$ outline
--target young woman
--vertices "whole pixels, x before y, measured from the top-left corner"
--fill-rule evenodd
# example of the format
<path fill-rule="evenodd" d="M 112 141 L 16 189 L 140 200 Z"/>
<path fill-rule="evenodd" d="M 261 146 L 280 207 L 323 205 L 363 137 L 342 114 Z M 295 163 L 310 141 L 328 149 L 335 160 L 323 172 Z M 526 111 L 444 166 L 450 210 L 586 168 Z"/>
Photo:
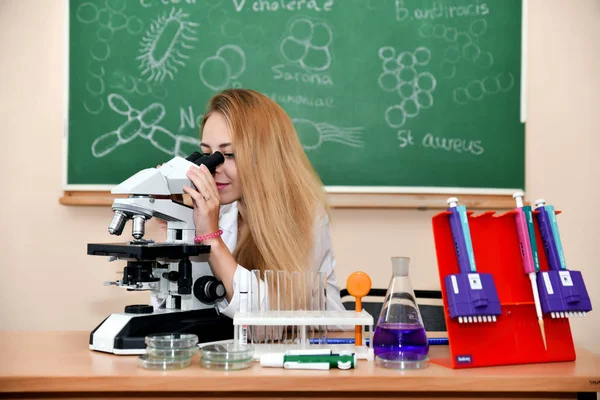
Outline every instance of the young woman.
<path fill-rule="evenodd" d="M 335 260 L 331 246 L 326 196 L 319 178 L 312 167 L 302 147 L 290 118 L 273 100 L 253 90 L 230 89 L 212 97 L 201 127 L 201 150 L 208 154 L 218 151 L 225 155 L 225 162 L 219 166 L 213 177 L 206 167 L 192 167 L 187 174 L 194 187 L 183 188 L 193 198 L 196 235 L 203 243 L 211 246 L 209 264 L 215 277 L 224 283 L 227 297 L 219 304 L 220 311 L 231 318 L 239 308 L 239 291 L 241 282 L 251 282 L 251 270 L 278 270 L 324 273 L 327 279 L 326 304 L 328 310 L 343 310 L 335 275 Z"/>

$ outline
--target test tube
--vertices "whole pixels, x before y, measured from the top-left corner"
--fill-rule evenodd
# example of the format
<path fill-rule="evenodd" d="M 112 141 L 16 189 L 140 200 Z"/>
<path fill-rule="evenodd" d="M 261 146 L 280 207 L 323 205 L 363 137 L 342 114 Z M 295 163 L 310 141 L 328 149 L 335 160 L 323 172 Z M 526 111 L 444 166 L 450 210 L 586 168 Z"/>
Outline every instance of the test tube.
<path fill-rule="evenodd" d="M 300 310 L 305 312 L 310 310 L 310 306 L 309 299 L 310 301 L 308 285 L 306 275 L 307 277 L 307 271 L 303 271 L 300 275 L 300 294 L 299 292 L 300 300 Z M 299 342 L 301 347 L 305 347 L 309 343 L 307 333 L 309 331 L 310 327 L 303 325 L 300 327 L 299 338 Z"/>
<path fill-rule="evenodd" d="M 319 307 L 318 306 L 319 303 L 317 298 L 318 288 L 318 284 L 315 288 L 316 278 L 315 274 L 311 271 L 305 271 L 304 279 L 305 283 L 306 304 L 306 308 L 308 312 L 318 311 Z M 320 329 L 319 325 L 311 325 L 308 330 L 309 339 L 313 340 L 320 335 Z"/>
<path fill-rule="evenodd" d="M 321 316 L 325 317 L 327 309 L 327 276 L 325 273 L 319 272 L 318 275 L 319 290 L 318 294 L 319 300 L 319 309 Z M 322 330 L 321 343 L 326 344 L 327 342 L 327 325 L 323 325 Z"/>
<path fill-rule="evenodd" d="M 303 284 L 302 275 L 297 271 L 293 271 L 290 276 L 290 310 L 294 313 L 302 309 L 302 305 L 300 304 L 302 301 L 302 293 L 301 288 Z M 291 343 L 300 343 L 300 326 L 293 326 L 291 333 Z"/>
<path fill-rule="evenodd" d="M 297 309 L 297 311 L 305 311 L 306 309 L 306 305 L 305 307 L 306 301 L 305 282 L 304 275 L 305 277 L 305 273 L 304 271 L 297 273 L 299 274 L 298 279 L 299 279 L 297 292 L 299 299 Z"/>
<path fill-rule="evenodd" d="M 261 275 L 260 270 L 255 269 L 251 271 L 251 281 L 252 283 L 250 287 L 251 291 L 250 295 L 251 301 L 251 312 L 256 315 L 261 312 L 261 297 L 260 293 L 261 289 Z M 251 331 L 252 343 L 257 343 L 260 336 L 261 327 L 255 325 L 251 327 Z"/>
<path fill-rule="evenodd" d="M 266 298 L 264 302 L 265 306 L 265 311 L 272 312 L 278 312 L 279 310 L 277 302 L 277 291 L 275 279 L 275 270 L 265 270 L 264 274 L 265 294 Z M 276 327 L 272 326 L 267 326 L 265 334 L 265 341 L 273 342 L 275 338 Z"/>
<path fill-rule="evenodd" d="M 278 309 L 281 311 L 287 311 L 287 299 L 286 292 L 288 292 L 288 271 L 281 270 L 277 272 L 277 289 Z M 287 330 L 286 326 L 280 326 L 281 332 L 280 339 L 283 343 L 287 343 Z"/>

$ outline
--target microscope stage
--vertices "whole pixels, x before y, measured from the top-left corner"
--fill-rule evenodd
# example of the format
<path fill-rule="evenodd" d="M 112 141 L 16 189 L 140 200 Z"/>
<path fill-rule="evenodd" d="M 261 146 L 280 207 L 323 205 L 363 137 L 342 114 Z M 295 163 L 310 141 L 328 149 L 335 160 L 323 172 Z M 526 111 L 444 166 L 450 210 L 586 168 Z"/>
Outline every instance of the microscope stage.
<path fill-rule="evenodd" d="M 172 243 L 143 243 L 139 244 L 125 243 L 92 243 L 88 245 L 87 255 L 111 256 L 121 258 L 129 258 L 142 261 L 147 260 L 165 259 L 178 260 L 187 257 L 197 256 L 201 254 L 208 254 L 211 246 L 203 245 Z"/>

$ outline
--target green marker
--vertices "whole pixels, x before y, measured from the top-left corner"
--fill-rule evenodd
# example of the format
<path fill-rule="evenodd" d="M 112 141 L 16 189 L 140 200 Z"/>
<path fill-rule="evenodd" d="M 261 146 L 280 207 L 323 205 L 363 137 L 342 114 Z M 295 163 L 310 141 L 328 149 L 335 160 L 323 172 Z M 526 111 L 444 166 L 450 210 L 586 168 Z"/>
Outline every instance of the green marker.
<path fill-rule="evenodd" d="M 344 369 L 352 369 L 356 367 L 357 358 L 355 353 L 333 354 L 292 354 L 272 353 L 262 355 L 260 359 L 260 365 L 263 367 L 275 367 L 287 369 L 325 370 L 333 368 Z"/>

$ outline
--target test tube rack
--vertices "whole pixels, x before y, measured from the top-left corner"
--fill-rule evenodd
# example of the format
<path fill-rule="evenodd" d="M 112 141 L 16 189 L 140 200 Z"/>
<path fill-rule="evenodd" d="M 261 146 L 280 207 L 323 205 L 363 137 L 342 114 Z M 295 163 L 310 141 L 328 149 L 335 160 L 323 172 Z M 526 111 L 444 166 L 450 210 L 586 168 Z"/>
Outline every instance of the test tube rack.
<path fill-rule="evenodd" d="M 326 348 L 336 352 L 355 352 L 358 359 L 374 360 L 374 351 L 372 346 L 373 318 L 369 313 L 364 310 L 360 312 L 350 311 L 316 311 L 280 311 L 236 312 L 233 319 L 234 331 L 234 343 L 240 343 L 240 338 L 247 334 L 244 330 L 250 327 L 293 327 L 298 333 L 297 338 L 291 342 L 283 340 L 266 340 L 262 342 L 247 340 L 254 348 L 254 359 L 259 360 L 261 355 L 269 353 L 282 353 L 289 350 Z M 328 344 L 326 336 L 322 338 L 321 343 L 311 343 L 308 331 L 313 327 L 326 327 L 328 326 L 344 327 L 348 332 L 354 332 L 354 326 L 362 326 L 363 338 L 363 344 Z M 365 326 L 369 327 L 368 343 L 365 334 Z"/>
<path fill-rule="evenodd" d="M 450 316 L 444 279 L 447 275 L 459 273 L 459 269 L 447 211 L 439 213 L 432 218 L 435 247 L 449 341 L 450 357 L 431 359 L 434 363 L 452 368 L 462 368 L 567 361 L 575 361 L 576 355 L 568 318 L 554 319 L 544 314 L 544 321 L 547 345 L 545 350 L 539 329 L 530 281 L 523 270 L 518 237 L 515 222 L 516 211 L 512 210 L 499 215 L 494 211 L 487 211 L 477 215 L 468 212 L 473 249 L 478 272 L 492 274 L 494 279 L 502 311 L 496 322 L 472 323 L 461 323 Z M 539 251 L 540 271 L 548 271 L 548 264 L 544 251 Z M 537 244 L 539 249 L 543 249 L 539 227 L 534 217 Z"/>

